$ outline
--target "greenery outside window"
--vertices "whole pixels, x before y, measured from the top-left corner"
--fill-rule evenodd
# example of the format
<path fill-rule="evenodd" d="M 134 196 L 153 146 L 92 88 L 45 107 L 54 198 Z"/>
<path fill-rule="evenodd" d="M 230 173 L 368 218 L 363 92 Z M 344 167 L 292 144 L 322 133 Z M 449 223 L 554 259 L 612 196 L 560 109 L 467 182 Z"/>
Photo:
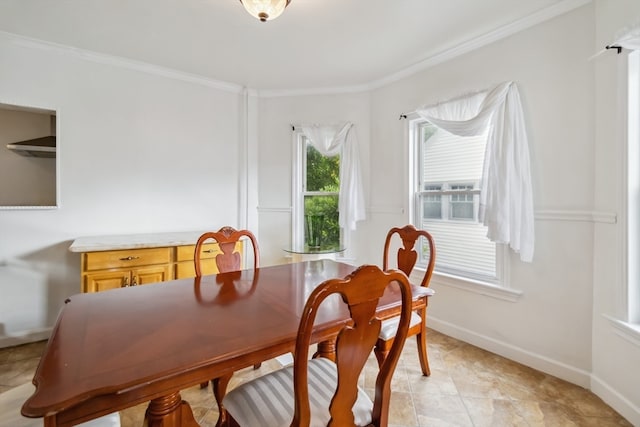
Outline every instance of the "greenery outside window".
<path fill-rule="evenodd" d="M 294 176 L 293 215 L 293 237 L 294 247 L 315 250 L 328 250 L 340 248 L 342 241 L 342 231 L 339 225 L 339 214 L 338 210 L 340 175 L 340 154 L 332 157 L 323 155 L 313 147 L 307 138 L 302 133 L 298 133 L 293 137 L 296 145 L 294 152 L 297 164 L 294 170 L 298 176 Z"/>

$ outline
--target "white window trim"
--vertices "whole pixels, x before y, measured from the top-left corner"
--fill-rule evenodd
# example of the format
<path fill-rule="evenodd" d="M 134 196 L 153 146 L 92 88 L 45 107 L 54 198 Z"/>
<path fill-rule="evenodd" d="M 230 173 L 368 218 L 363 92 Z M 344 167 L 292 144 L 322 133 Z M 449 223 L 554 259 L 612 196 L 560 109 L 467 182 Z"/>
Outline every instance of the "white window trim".
<path fill-rule="evenodd" d="M 522 296 L 523 292 L 510 287 L 509 249 L 503 244 L 496 244 L 496 281 L 477 280 L 472 278 L 434 271 L 431 283 L 438 283 L 476 293 L 514 302 Z M 410 204 L 409 215 L 409 223 L 415 224 L 416 205 L 418 201 L 414 198 L 420 187 L 420 180 L 418 174 L 421 160 L 417 154 L 417 150 L 413 143 L 417 140 L 419 131 L 417 125 L 426 121 L 417 114 L 407 114 L 405 133 L 407 137 L 406 152 L 410 178 L 408 187 Z M 417 271 L 423 270 L 416 266 Z"/>
<path fill-rule="evenodd" d="M 292 181 L 292 228 L 291 232 L 292 242 L 292 247 L 296 248 L 304 246 L 304 225 L 301 214 L 299 215 L 300 209 L 304 209 L 304 198 L 301 190 L 302 186 L 302 172 L 304 169 L 304 157 L 301 150 L 303 133 L 298 130 L 294 130 L 292 134 L 292 145 L 293 149 L 292 156 L 292 170 L 293 174 Z"/>
<path fill-rule="evenodd" d="M 626 110 L 623 109 L 627 131 L 623 150 L 624 180 L 626 187 L 624 205 L 625 220 L 623 226 L 624 255 L 623 260 L 626 277 L 624 284 L 623 318 L 627 322 L 606 317 L 613 321 L 618 330 L 635 335 L 636 340 L 640 340 L 640 267 L 638 262 L 630 261 L 640 259 L 640 161 L 640 146 L 640 123 L 632 118 L 640 114 L 640 51 L 633 51 L 628 56 L 626 87 L 627 99 Z M 626 329 L 621 329 L 620 324 L 626 324 Z"/>

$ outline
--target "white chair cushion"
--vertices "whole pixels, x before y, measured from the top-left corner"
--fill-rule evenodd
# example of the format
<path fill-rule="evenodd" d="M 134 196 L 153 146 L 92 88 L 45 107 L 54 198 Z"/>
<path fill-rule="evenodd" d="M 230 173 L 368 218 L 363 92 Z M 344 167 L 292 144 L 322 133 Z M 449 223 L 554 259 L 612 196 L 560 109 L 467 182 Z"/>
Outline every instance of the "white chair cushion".
<path fill-rule="evenodd" d="M 31 418 L 23 417 L 20 412 L 23 404 L 35 391 L 35 387 L 30 383 L 26 383 L 0 394 L 0 427 L 41 427 L 43 424 L 43 418 Z M 110 414 L 78 425 L 78 427 L 120 427 L 120 417 L 118 412 Z"/>
<path fill-rule="evenodd" d="M 382 322 L 380 333 L 378 338 L 386 341 L 396 336 L 397 331 L 400 319 L 401 317 L 397 316 L 386 320 Z M 416 312 L 412 312 L 411 315 L 409 328 L 413 327 L 421 322 L 421 318 Z"/>
<path fill-rule="evenodd" d="M 294 408 L 293 379 L 293 367 L 291 366 L 263 376 L 241 385 L 230 392 L 225 396 L 222 403 L 232 417 L 243 427 L 289 427 L 293 418 Z M 330 419 L 329 406 L 337 385 L 337 367 L 335 363 L 325 358 L 317 358 L 309 361 L 308 372 L 309 393 L 311 414 L 310 427 L 326 427 Z M 358 396 L 353 409 L 356 426 L 368 425 L 371 421 L 373 404 L 365 392 L 359 388 Z"/>

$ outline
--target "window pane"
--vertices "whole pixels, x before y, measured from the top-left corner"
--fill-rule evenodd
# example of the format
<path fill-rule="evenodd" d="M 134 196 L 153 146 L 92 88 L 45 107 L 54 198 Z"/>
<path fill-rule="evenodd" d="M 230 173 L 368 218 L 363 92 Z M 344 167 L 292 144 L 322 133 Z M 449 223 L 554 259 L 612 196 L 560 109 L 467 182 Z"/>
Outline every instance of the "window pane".
<path fill-rule="evenodd" d="M 321 191 L 338 192 L 339 180 L 340 156 L 331 157 L 324 156 L 318 151 L 306 140 L 306 191 Z"/>
<path fill-rule="evenodd" d="M 451 218 L 457 220 L 461 219 L 466 220 L 473 220 L 473 202 L 470 203 L 465 201 L 463 202 L 451 202 Z"/>
<path fill-rule="evenodd" d="M 428 219 L 439 219 L 442 217 L 441 208 L 441 203 L 440 196 L 425 196 L 423 203 L 423 218 Z M 432 199 L 437 199 L 438 200 L 429 200 Z"/>
<path fill-rule="evenodd" d="M 495 276 L 496 245 L 486 237 L 487 228 L 478 222 L 472 221 L 459 222 L 447 221 L 432 221 L 424 220 L 421 227 L 433 235 L 436 247 L 436 267 L 438 271 L 455 274 L 466 274 L 471 277 L 485 276 L 490 278 Z"/>
<path fill-rule="evenodd" d="M 437 194 L 427 194 L 422 196 L 422 206 L 423 210 L 422 214 L 422 218 L 428 219 L 438 219 L 442 218 L 442 206 L 441 195 Z M 424 191 L 441 191 L 441 186 L 439 185 L 424 185 Z"/>
<path fill-rule="evenodd" d="M 450 215 L 451 219 L 462 220 L 474 220 L 474 198 L 472 194 L 452 194 L 450 197 L 450 205 L 451 211 Z M 473 185 L 451 185 L 451 190 L 455 190 L 460 191 L 473 189 Z"/>
<path fill-rule="evenodd" d="M 426 122 L 418 124 L 420 141 L 415 141 L 419 163 L 418 180 L 419 202 L 417 208 L 423 210 L 414 216 L 419 219 L 415 225 L 430 232 L 434 238 L 436 246 L 436 270 L 442 272 L 470 278 L 492 281 L 496 280 L 496 245 L 487 238 L 487 228 L 477 221 L 479 197 L 470 192 L 478 187 L 481 179 L 486 141 L 486 135 L 470 137 L 460 137 L 437 128 Z M 422 244 L 421 262 L 425 262 L 429 246 Z"/>
<path fill-rule="evenodd" d="M 310 246 L 320 246 L 324 248 L 337 247 L 340 245 L 340 229 L 338 221 L 338 195 L 323 195 L 321 196 L 305 196 L 304 200 L 305 228 L 305 243 Z M 319 232 L 319 240 L 315 238 L 315 232 Z"/>

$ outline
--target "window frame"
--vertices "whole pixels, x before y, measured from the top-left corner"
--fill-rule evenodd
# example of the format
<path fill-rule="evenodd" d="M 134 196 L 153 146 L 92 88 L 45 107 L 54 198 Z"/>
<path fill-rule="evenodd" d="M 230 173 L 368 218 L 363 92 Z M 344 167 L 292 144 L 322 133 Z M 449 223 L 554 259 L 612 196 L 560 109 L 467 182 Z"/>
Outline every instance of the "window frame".
<path fill-rule="evenodd" d="M 625 202 L 627 206 L 623 211 L 627 215 L 626 226 L 626 254 L 624 258 L 626 263 L 625 310 L 624 316 L 627 322 L 640 330 L 640 268 L 638 261 L 640 257 L 640 127 L 637 118 L 640 113 L 640 51 L 632 51 L 627 57 L 627 106 L 626 113 L 627 131 L 625 144 L 626 182 Z"/>
<path fill-rule="evenodd" d="M 438 268 L 437 263 L 434 272 L 434 282 L 443 284 L 513 302 L 517 301 L 523 292 L 509 288 L 509 252 L 504 244 L 496 243 L 495 254 L 495 279 L 482 275 L 464 274 L 460 272 L 444 271 Z M 417 227 L 420 226 L 419 216 L 421 199 L 418 195 L 426 193 L 421 188 L 422 160 L 420 154 L 421 149 L 420 145 L 420 125 L 429 122 L 415 113 L 406 116 L 406 132 L 407 138 L 409 174 L 408 178 L 409 186 L 409 222 Z M 479 198 L 480 191 L 479 184 L 474 183 L 474 189 L 469 192 L 474 194 L 474 204 Z M 449 219 L 449 221 L 466 222 L 470 220 L 459 219 Z M 423 271 L 425 265 L 417 265 L 416 268 Z M 450 190 L 442 190 L 443 193 L 453 194 Z"/>
<path fill-rule="evenodd" d="M 305 224 L 304 217 L 305 207 L 304 202 L 306 196 L 334 196 L 339 197 L 339 192 L 306 191 L 306 165 L 307 161 L 306 150 L 307 139 L 302 131 L 298 130 L 293 130 L 293 138 L 292 169 L 293 174 L 292 181 L 292 229 L 291 234 L 292 248 L 300 248 L 304 247 L 305 241 Z M 345 247 L 346 234 L 341 226 L 340 228 L 340 246 Z"/>

